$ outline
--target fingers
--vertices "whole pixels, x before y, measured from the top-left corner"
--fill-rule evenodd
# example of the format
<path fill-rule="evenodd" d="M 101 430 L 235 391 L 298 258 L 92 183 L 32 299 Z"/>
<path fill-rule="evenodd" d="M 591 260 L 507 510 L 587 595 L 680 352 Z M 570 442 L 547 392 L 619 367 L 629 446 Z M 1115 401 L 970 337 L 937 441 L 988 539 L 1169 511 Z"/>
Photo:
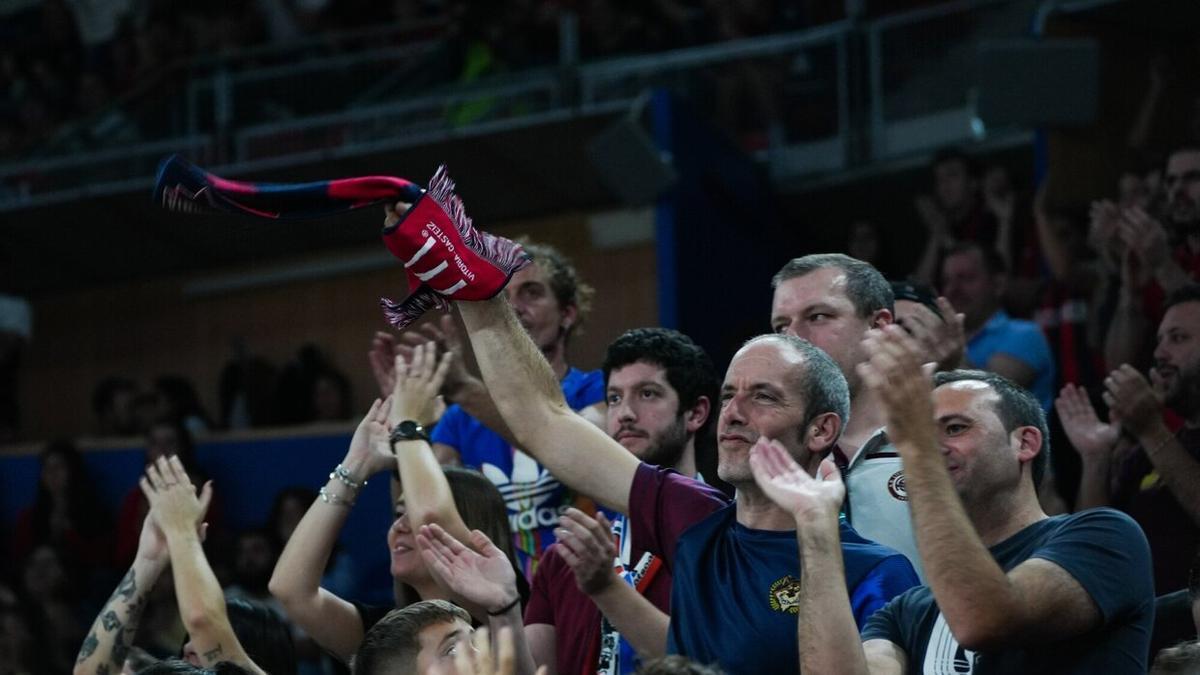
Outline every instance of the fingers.
<path fill-rule="evenodd" d="M 139 480 L 138 484 L 142 492 L 147 499 L 147 501 L 153 503 L 153 499 L 155 495 L 155 489 L 146 476 L 141 476 Z"/>
<path fill-rule="evenodd" d="M 155 461 L 146 466 L 145 475 L 146 478 L 154 490 L 157 491 L 165 488 L 168 481 L 165 480 L 160 471 Z"/>
<path fill-rule="evenodd" d="M 434 391 L 439 391 L 446 378 L 454 358 L 454 352 L 446 349 L 442 354 L 437 366 L 437 370 L 433 374 L 430 384 Z"/>
<path fill-rule="evenodd" d="M 203 519 L 206 514 L 211 503 L 213 492 L 213 482 L 210 479 L 203 484 L 199 497 L 199 518 Z"/>
<path fill-rule="evenodd" d="M 440 525 L 434 524 L 422 526 L 421 531 L 426 532 L 430 538 L 447 549 L 451 555 L 457 556 L 469 550 L 465 545 L 447 532 Z"/>
<path fill-rule="evenodd" d="M 497 650 L 498 654 L 496 675 L 512 675 L 515 670 L 515 652 L 514 641 L 511 628 L 507 626 L 500 628 L 497 640 Z"/>
<path fill-rule="evenodd" d="M 818 476 L 821 481 L 826 482 L 841 482 L 842 478 L 841 473 L 836 464 L 831 458 L 825 458 L 818 467 Z"/>
<path fill-rule="evenodd" d="M 476 529 L 470 532 L 470 539 L 471 547 L 478 552 L 486 557 L 491 558 L 504 555 L 503 551 L 501 551 L 485 533 L 480 530 Z"/>

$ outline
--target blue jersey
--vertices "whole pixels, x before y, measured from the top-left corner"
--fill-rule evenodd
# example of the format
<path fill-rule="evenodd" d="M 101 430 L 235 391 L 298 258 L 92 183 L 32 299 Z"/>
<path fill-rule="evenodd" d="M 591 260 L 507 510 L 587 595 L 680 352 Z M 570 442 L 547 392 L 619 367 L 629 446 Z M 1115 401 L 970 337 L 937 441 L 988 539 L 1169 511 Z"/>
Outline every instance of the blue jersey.
<path fill-rule="evenodd" d="M 729 674 L 799 673 L 797 631 L 800 586 L 799 549 L 795 531 L 754 530 L 736 523 L 736 505 L 724 505 L 710 489 L 675 473 L 642 464 L 635 478 L 630 498 L 633 545 L 661 555 L 673 574 L 668 650 L 700 663 L 717 663 Z M 854 615 L 860 626 L 891 598 L 920 583 L 909 561 L 898 552 L 865 540 L 842 520 L 840 530 L 847 585 Z"/>
<path fill-rule="evenodd" d="M 572 499 L 565 487 L 529 455 L 513 446 L 454 404 L 446 412 L 433 431 L 432 441 L 450 446 L 458 450 L 463 466 L 481 471 L 498 488 L 505 500 L 519 563 L 527 578 L 531 578 L 536 562 L 544 549 L 555 542 L 553 530 L 557 524 L 559 515 L 572 505 Z M 604 397 L 603 373 L 599 370 L 586 372 L 570 368 L 561 383 L 564 396 L 570 408 L 578 410 L 602 401 Z"/>

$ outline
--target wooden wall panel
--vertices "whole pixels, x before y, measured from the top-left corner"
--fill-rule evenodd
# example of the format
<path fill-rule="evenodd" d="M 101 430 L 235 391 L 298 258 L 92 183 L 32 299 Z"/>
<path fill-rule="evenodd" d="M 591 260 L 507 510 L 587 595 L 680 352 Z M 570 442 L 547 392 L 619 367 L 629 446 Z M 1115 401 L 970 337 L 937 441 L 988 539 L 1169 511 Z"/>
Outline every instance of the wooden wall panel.
<path fill-rule="evenodd" d="M 122 374 L 146 384 L 159 374 L 177 373 L 192 379 L 209 412 L 216 417 L 218 380 L 221 368 L 232 357 L 234 341 L 243 340 L 249 352 L 282 366 L 304 342 L 313 342 L 326 351 L 351 380 L 357 409 L 376 394 L 364 357 L 373 331 L 385 327 L 376 299 L 382 294 L 400 296 L 404 282 L 398 267 L 242 290 L 200 298 L 184 297 L 185 284 L 204 277 L 178 277 L 49 295 L 32 299 L 35 315 L 34 340 L 27 351 L 21 376 L 23 436 L 34 439 L 83 434 L 95 428 L 89 400 L 95 383 L 108 374 Z M 584 214 L 566 214 L 551 218 L 497 226 L 494 231 L 509 236 L 524 235 L 557 246 L 575 261 L 583 277 L 598 289 L 593 313 L 570 351 L 573 363 L 589 368 L 598 366 L 607 343 L 626 328 L 657 324 L 655 252 L 652 241 L 610 251 L 593 249 Z M 294 260 L 289 264 L 307 264 L 375 250 L 366 248 Z M 253 273 L 281 266 L 276 260 L 262 265 L 223 270 L 219 274 Z"/>

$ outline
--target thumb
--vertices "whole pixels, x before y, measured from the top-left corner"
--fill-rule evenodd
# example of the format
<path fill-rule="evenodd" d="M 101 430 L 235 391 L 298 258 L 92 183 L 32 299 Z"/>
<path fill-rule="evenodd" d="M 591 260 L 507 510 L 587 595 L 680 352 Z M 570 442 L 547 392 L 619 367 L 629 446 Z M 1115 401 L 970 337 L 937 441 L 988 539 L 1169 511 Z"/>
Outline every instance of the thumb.
<path fill-rule="evenodd" d="M 213 491 L 213 480 L 209 480 L 204 483 L 199 496 L 199 501 L 201 518 L 206 515 L 211 502 Z"/>
<path fill-rule="evenodd" d="M 503 555 L 503 553 L 492 541 L 485 533 L 480 530 L 476 529 L 471 531 L 470 536 L 472 547 L 487 557 L 493 557 L 496 555 Z"/>
<path fill-rule="evenodd" d="M 826 482 L 842 482 L 841 473 L 836 464 L 833 460 L 827 457 L 820 464 L 818 470 L 817 475 L 820 480 Z"/>

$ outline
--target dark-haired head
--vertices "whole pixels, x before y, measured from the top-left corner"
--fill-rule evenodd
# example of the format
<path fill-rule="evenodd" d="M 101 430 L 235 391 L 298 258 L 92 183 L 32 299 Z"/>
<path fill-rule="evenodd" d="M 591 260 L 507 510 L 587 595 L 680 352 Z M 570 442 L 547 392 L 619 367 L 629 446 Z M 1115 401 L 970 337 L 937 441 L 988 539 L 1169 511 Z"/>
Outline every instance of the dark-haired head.
<path fill-rule="evenodd" d="M 1032 427 L 1038 430 L 1041 440 L 1039 449 L 1030 462 L 1030 474 L 1035 490 L 1041 483 L 1050 457 L 1049 432 L 1044 411 L 1037 399 L 1032 393 L 1000 375 L 985 371 L 965 369 L 935 373 L 933 386 L 937 387 L 958 382 L 977 382 L 987 385 L 996 395 L 995 412 L 1006 432 L 1010 433 L 1021 427 Z"/>

